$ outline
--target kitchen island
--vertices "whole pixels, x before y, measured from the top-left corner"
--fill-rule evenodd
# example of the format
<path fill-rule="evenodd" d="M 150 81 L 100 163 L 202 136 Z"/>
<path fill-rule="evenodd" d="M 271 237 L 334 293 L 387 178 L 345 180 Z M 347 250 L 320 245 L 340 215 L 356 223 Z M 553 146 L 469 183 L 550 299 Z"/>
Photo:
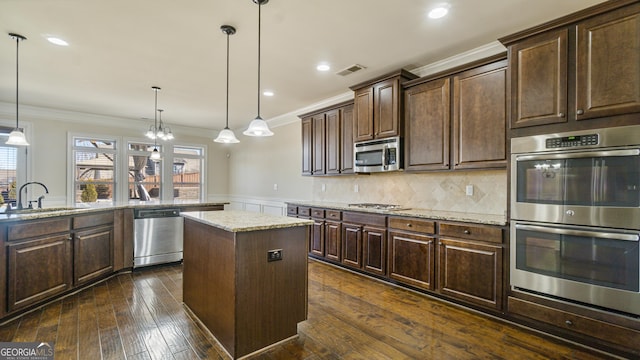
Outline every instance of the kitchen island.
<path fill-rule="evenodd" d="M 236 359 L 259 352 L 275 344 L 297 336 L 297 324 L 307 318 L 307 263 L 308 241 L 312 221 L 287 217 L 240 211 L 219 211 L 215 212 L 185 212 L 184 237 L 183 293 L 184 305 L 206 326 L 232 358 Z"/>

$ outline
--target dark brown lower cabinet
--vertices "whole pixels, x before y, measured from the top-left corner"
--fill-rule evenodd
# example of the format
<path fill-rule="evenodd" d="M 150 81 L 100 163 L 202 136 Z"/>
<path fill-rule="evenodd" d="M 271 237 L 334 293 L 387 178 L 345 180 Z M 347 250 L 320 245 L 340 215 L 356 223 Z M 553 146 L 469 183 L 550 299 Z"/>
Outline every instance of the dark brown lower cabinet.
<path fill-rule="evenodd" d="M 340 222 L 326 220 L 325 225 L 325 257 L 326 259 L 338 262 L 341 260 L 341 248 L 342 226 Z"/>
<path fill-rule="evenodd" d="M 30 240 L 11 242 L 7 245 L 8 254 L 7 285 L 8 298 L 7 309 L 10 312 L 24 308 L 66 291 L 72 288 L 72 270 L 71 233 L 63 233 L 55 235 L 40 237 Z"/>
<path fill-rule="evenodd" d="M 389 231 L 389 277 L 396 281 L 427 290 L 434 290 L 435 254 L 435 238 L 431 236 L 413 233 L 394 231 Z"/>
<path fill-rule="evenodd" d="M 470 241 L 439 238 L 439 258 L 438 271 L 439 275 L 438 290 L 441 294 L 481 306 L 497 309 L 502 309 L 502 246 L 486 244 Z"/>
<path fill-rule="evenodd" d="M 342 228 L 342 264 L 360 269 L 362 266 L 362 225 L 343 223 Z"/>
<path fill-rule="evenodd" d="M 86 283 L 113 272 L 113 227 L 109 226 L 77 232 L 74 235 L 74 285 L 80 285 Z"/>
<path fill-rule="evenodd" d="M 379 228 L 367 226 L 364 226 L 362 237 L 363 244 L 362 248 L 363 252 L 363 270 L 378 275 L 386 276 L 386 244 L 387 240 L 385 228 Z"/>
<path fill-rule="evenodd" d="M 322 257 L 325 255 L 324 242 L 324 233 L 325 229 L 324 224 L 324 220 L 320 219 L 311 219 L 315 222 L 312 227 L 312 232 L 310 240 L 310 247 L 309 252 L 314 255 Z"/>

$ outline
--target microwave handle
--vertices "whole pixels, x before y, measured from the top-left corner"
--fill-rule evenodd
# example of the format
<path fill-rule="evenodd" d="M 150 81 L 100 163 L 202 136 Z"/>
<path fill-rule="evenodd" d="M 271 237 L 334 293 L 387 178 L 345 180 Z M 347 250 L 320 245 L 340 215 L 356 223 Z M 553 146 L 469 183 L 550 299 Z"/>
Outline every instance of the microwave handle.
<path fill-rule="evenodd" d="M 387 160 L 387 156 L 388 146 L 386 145 L 384 145 L 382 149 L 382 165 L 384 166 L 388 165 Z"/>
<path fill-rule="evenodd" d="M 635 156 L 640 155 L 640 149 L 628 149 L 626 150 L 615 150 L 593 151 L 582 152 L 568 153 L 561 153 L 533 155 L 516 155 L 516 161 L 533 160 L 563 159 L 574 158 L 606 157 L 619 156 Z"/>
<path fill-rule="evenodd" d="M 605 232 L 590 231 L 584 230 L 580 230 L 556 228 L 552 228 L 532 225 L 516 224 L 516 229 L 534 231 L 559 235 L 569 235 L 593 237 L 599 238 L 620 240 L 631 241 L 639 241 L 640 236 L 637 234 L 628 234 Z"/>

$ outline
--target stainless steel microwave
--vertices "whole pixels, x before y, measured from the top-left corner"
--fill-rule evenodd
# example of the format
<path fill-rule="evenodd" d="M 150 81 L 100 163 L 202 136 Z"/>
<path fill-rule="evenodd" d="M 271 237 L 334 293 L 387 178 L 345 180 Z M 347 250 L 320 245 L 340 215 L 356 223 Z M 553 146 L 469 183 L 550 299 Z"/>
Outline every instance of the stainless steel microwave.
<path fill-rule="evenodd" d="M 392 137 L 388 138 L 358 142 L 354 144 L 354 171 L 357 173 L 365 173 L 382 172 L 397 171 L 402 169 L 403 163 L 401 137 Z"/>

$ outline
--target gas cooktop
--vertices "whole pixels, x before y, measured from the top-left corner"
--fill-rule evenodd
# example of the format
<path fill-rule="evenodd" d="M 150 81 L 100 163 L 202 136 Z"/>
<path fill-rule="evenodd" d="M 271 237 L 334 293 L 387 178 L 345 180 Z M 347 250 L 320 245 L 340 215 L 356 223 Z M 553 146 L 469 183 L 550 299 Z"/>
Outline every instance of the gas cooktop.
<path fill-rule="evenodd" d="M 393 204 L 368 203 L 354 203 L 352 204 L 348 204 L 349 207 L 368 209 L 371 209 L 387 211 L 402 210 L 406 210 L 410 208 L 402 206 L 401 205 Z"/>

